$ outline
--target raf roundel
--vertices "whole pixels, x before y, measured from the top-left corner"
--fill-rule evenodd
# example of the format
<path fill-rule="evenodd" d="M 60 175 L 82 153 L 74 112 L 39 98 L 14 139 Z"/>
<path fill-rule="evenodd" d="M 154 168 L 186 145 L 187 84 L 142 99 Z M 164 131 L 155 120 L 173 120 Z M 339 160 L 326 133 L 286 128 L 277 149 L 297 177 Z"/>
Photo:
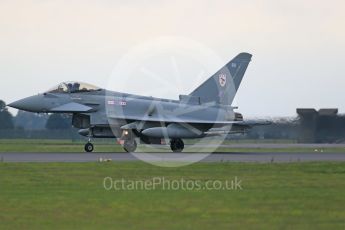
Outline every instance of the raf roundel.
<path fill-rule="evenodd" d="M 220 74 L 219 77 L 219 83 L 221 87 L 224 87 L 226 84 L 227 78 L 226 74 Z"/>

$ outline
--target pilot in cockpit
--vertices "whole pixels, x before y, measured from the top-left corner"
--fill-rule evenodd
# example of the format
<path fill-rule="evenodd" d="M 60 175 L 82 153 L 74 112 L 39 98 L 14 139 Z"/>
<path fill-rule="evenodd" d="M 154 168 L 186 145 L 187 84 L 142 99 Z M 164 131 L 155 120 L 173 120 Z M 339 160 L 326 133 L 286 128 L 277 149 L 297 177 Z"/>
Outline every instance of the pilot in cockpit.
<path fill-rule="evenodd" d="M 76 82 L 77 83 L 74 83 L 72 87 L 71 92 L 76 92 L 80 91 L 80 84 Z"/>
<path fill-rule="evenodd" d="M 67 92 L 72 92 L 73 84 L 72 83 L 68 83 L 67 86 L 68 89 Z"/>
<path fill-rule="evenodd" d="M 101 89 L 95 86 L 89 84 L 77 82 L 64 82 L 53 88 L 47 91 L 49 93 L 75 93 L 88 92 L 101 90 Z"/>

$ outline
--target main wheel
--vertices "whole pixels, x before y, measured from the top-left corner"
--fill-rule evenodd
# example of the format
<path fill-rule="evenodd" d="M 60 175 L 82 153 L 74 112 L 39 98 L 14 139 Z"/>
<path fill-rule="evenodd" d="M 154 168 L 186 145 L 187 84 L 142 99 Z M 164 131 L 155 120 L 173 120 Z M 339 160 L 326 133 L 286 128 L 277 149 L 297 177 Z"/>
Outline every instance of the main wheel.
<path fill-rule="evenodd" d="M 178 152 L 182 152 L 184 148 L 184 143 L 182 139 L 178 138 L 176 139 L 172 139 L 170 142 L 170 147 L 172 151 L 178 153 Z"/>
<path fill-rule="evenodd" d="M 137 148 L 137 144 L 135 140 L 125 140 L 123 147 L 125 151 L 131 153 L 131 152 L 135 152 Z"/>
<path fill-rule="evenodd" d="M 85 152 L 93 152 L 94 148 L 93 144 L 92 143 L 89 143 L 85 144 L 85 148 L 84 146 Z"/>

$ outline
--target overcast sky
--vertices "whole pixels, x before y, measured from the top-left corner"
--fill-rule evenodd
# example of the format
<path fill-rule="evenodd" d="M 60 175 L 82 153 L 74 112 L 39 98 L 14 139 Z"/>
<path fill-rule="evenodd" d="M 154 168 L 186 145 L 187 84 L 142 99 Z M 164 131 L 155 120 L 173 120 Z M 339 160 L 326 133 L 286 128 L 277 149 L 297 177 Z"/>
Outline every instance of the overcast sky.
<path fill-rule="evenodd" d="M 313 107 L 318 108 L 335 107 L 345 114 L 344 92 L 345 86 L 345 1 L 339 0 L 293 0 L 285 1 L 273 0 L 251 1 L 214 0 L 206 1 L 195 0 L 169 1 L 81 0 L 57 1 L 41 0 L 0 0 L 0 98 L 8 102 L 44 91 L 62 81 L 75 80 L 92 83 L 101 87 L 109 87 L 109 78 L 116 64 L 135 47 L 161 37 L 182 37 L 196 42 L 211 50 L 223 60 L 224 64 L 240 52 L 249 52 L 254 55 L 236 98 L 236 104 L 245 116 L 294 116 L 296 107 Z M 167 91 L 155 91 L 151 95 L 172 98 L 178 98 Z M 139 83 L 134 82 L 133 87 L 128 84 L 126 89 L 120 89 L 115 86 L 110 87 L 115 90 L 134 92 Z M 149 81 L 139 85 L 148 94 L 151 86 Z M 182 67 L 182 79 L 186 77 L 188 71 Z M 181 94 L 190 93 L 188 83 Z M 210 68 L 217 70 L 220 66 L 210 64 Z M 176 59 L 177 66 L 185 61 Z M 138 79 L 148 77 L 144 75 L 137 75 Z M 199 76 L 187 76 L 193 79 Z"/>

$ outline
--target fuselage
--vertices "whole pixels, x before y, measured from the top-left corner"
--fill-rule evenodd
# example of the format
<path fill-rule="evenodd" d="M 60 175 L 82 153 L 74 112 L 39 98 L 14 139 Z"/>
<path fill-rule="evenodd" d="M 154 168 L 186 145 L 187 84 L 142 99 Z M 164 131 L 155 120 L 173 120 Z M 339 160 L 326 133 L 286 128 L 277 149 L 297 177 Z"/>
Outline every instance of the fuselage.
<path fill-rule="evenodd" d="M 145 129 L 155 127 L 167 127 L 172 123 L 166 120 L 172 119 L 182 123 L 191 119 L 196 120 L 200 123 L 205 120 L 224 121 L 229 121 L 234 120 L 235 115 L 231 107 L 224 107 L 214 104 L 197 104 L 192 102 L 177 100 L 173 100 L 144 96 L 123 93 L 101 89 L 98 90 L 89 92 L 63 93 L 49 92 L 29 97 L 10 104 L 10 106 L 27 111 L 41 113 L 68 113 L 73 115 L 73 125 L 77 128 L 83 129 L 86 135 L 85 129 L 90 129 L 108 128 L 110 127 L 114 130 L 118 129 L 117 135 L 121 135 L 121 127 L 137 120 L 145 120 L 140 128 Z M 191 125 L 204 132 L 212 128 L 218 128 L 218 125 L 210 125 L 200 124 L 196 123 Z M 87 111 L 78 110 L 78 108 L 63 107 L 63 105 L 74 103 L 92 108 Z M 185 138 L 201 137 L 203 134 L 195 134 L 189 133 Z M 113 137 L 108 130 L 107 134 L 101 135 L 99 137 Z M 84 119 L 81 123 L 79 119 Z M 152 131 L 154 136 L 155 132 Z"/>

